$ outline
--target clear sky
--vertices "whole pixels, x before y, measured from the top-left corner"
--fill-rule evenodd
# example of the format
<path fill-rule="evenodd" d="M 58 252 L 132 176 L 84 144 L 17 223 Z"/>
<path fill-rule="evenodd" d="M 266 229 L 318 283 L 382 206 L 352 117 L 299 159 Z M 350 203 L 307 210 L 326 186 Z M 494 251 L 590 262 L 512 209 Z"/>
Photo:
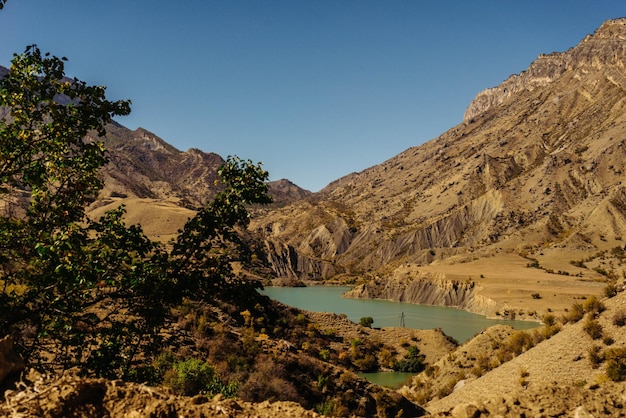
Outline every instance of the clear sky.
<path fill-rule="evenodd" d="M 139 0 L 9 0 L 0 14 L 0 65 L 9 66 L 13 54 L 34 43 L 44 52 L 68 57 L 67 74 L 93 84 L 106 85 L 109 99 L 132 99 L 132 115 L 117 120 L 129 128 L 145 127 L 182 151 L 193 147 L 227 156 L 232 155 L 262 163 L 273 181 L 284 177 L 313 192 L 342 176 L 380 163 L 410 147 L 428 141 L 461 122 L 466 107 L 479 91 L 499 84 L 511 74 L 524 71 L 539 54 L 568 50 L 608 19 L 626 17 L 626 0 L 405 0 L 283 0 L 191 0 L 179 1 Z"/>

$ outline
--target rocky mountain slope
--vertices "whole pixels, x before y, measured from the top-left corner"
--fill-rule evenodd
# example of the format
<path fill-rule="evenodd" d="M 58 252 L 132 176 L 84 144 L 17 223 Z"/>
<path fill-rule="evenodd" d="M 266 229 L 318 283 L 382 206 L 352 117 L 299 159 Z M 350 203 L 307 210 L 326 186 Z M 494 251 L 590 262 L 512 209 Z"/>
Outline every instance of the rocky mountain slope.
<path fill-rule="evenodd" d="M 626 19 L 610 20 L 569 51 L 540 56 L 527 70 L 478 95 L 469 106 L 463 122 L 430 142 L 410 149 L 374 167 L 338 179 L 313 197 L 258 217 L 253 224 L 264 242 L 276 275 L 322 280 L 348 276 L 358 278 L 392 275 L 395 269 L 442 272 L 450 279 L 474 280 L 487 293 L 491 288 L 488 279 L 503 281 L 505 276 L 492 277 L 475 265 L 502 256 L 511 267 L 505 274 L 529 277 L 538 293 L 552 292 L 556 273 L 566 277 L 571 285 L 581 287 L 579 296 L 598 292 L 592 281 L 604 278 L 599 272 L 621 274 L 615 260 L 598 256 L 623 245 L 626 237 L 626 191 L 622 183 L 626 169 Z M 481 313 L 494 314 L 498 308 L 513 304 L 511 295 L 496 301 L 495 309 L 480 309 Z M 531 301 L 532 287 L 522 291 L 517 307 Z M 555 301 L 557 309 L 566 307 L 570 301 Z"/>
<path fill-rule="evenodd" d="M 530 348 L 519 349 L 519 355 L 508 361 L 503 361 L 497 349 L 508 341 L 502 336 L 508 332 L 500 326 L 488 330 L 462 346 L 449 356 L 440 360 L 435 366 L 434 376 L 446 376 L 441 380 L 450 388 L 440 397 L 436 396 L 429 402 L 423 403 L 428 411 L 435 416 L 528 416 L 623 416 L 625 404 L 623 375 L 626 350 L 626 339 L 623 331 L 626 299 L 626 294 L 622 292 L 615 296 L 604 300 L 593 310 L 574 323 L 566 323 L 559 332 Z M 415 394 L 426 386 L 419 384 L 430 379 L 426 374 L 421 374 L 414 379 L 411 385 L 401 391 L 406 394 Z M 483 374 L 485 361 L 497 364 L 494 369 Z M 522 339 L 513 337 L 508 343 L 516 344 Z M 480 411 L 467 415 L 457 415 L 463 412 Z M 456 370 L 454 375 L 445 373 L 452 368 Z M 436 388 L 438 384 L 431 381 L 432 388 Z"/>
<path fill-rule="evenodd" d="M 103 171 L 105 186 L 98 199 L 89 209 L 90 216 L 96 217 L 102 216 L 104 212 L 123 204 L 127 210 L 126 221 L 130 224 L 140 224 L 147 234 L 165 242 L 175 236 L 187 219 L 193 216 L 195 210 L 211 200 L 220 190 L 220 186 L 216 184 L 218 168 L 224 163 L 224 159 L 217 154 L 193 148 L 183 152 L 177 149 L 154 134 L 142 128 L 133 131 L 119 124 L 114 123 L 109 126 L 104 141 L 110 161 Z M 310 196 L 312 193 L 299 187 L 286 179 L 282 179 L 268 183 L 271 197 L 275 200 L 269 207 L 278 207 Z"/>
<path fill-rule="evenodd" d="M 104 172 L 106 188 L 100 197 L 108 198 L 131 197 L 174 201 L 183 206 L 193 208 L 200 207 L 213 198 L 220 189 L 214 184 L 217 179 L 217 169 L 224 163 L 224 159 L 217 154 L 193 148 L 183 152 L 172 146 L 154 134 L 142 128 L 132 131 L 119 124 L 113 124 L 108 127 L 104 141 L 109 153 L 110 162 Z M 282 204 L 308 197 L 311 193 L 284 179 L 268 183 L 275 202 Z"/>

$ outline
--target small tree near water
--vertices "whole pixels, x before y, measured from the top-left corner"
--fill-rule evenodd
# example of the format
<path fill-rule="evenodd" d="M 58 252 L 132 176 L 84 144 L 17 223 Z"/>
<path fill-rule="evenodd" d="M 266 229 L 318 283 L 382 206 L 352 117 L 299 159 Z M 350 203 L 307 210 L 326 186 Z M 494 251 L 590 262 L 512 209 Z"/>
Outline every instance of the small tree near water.
<path fill-rule="evenodd" d="M 371 328 L 372 324 L 374 323 L 374 319 L 371 317 L 361 317 L 360 320 L 359 324 L 364 327 L 368 327 Z"/>

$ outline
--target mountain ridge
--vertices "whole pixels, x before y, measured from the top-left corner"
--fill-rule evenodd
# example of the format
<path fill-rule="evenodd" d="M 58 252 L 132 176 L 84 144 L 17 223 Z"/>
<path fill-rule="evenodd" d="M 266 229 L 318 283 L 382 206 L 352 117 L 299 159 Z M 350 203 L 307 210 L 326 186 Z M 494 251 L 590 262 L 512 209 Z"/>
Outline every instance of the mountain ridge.
<path fill-rule="evenodd" d="M 410 148 L 382 163 L 334 181 L 306 202 L 298 202 L 256 219 L 253 224 L 261 233 L 269 248 L 280 249 L 280 253 L 270 254 L 269 259 L 292 263 L 291 269 L 274 271 L 303 280 L 328 280 L 338 275 L 351 276 L 356 282 L 390 274 L 396 269 L 411 264 L 416 271 L 439 268 L 449 271 L 451 265 L 468 267 L 472 260 L 508 255 L 518 257 L 514 264 L 537 264 L 540 282 L 554 279 L 553 271 L 568 277 L 582 276 L 584 282 L 604 279 L 592 268 L 578 268 L 572 263 L 623 245 L 626 234 L 626 192 L 621 182 L 626 168 L 624 150 L 626 73 L 625 18 L 606 22 L 576 46 L 563 53 L 544 54 L 520 75 L 512 76 L 499 86 L 480 93 L 469 106 L 465 121 L 425 144 Z M 492 315 L 512 301 L 500 296 L 495 308 L 480 313 Z M 605 270 L 609 264 L 594 257 L 593 267 Z M 530 302 L 530 292 L 513 303 L 523 306 Z M 583 291 L 596 294 L 599 288 L 589 285 Z M 471 279 L 481 283 L 474 270 Z M 564 310 L 566 304 L 556 304 Z"/>

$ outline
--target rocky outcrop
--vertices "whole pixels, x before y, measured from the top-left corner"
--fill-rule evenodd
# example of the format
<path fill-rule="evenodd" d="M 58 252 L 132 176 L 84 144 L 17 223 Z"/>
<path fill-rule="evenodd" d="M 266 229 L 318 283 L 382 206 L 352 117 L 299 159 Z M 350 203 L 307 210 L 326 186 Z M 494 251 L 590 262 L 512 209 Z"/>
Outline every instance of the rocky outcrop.
<path fill-rule="evenodd" d="M 530 66 L 527 70 L 519 74 L 512 75 L 500 85 L 496 87 L 486 89 L 479 93 L 472 101 L 466 110 L 464 117 L 464 121 L 468 121 L 492 108 L 496 107 L 516 96 L 520 91 L 527 90 L 531 91 L 537 88 L 542 87 L 550 83 L 561 75 L 565 70 L 564 54 L 560 53 L 554 53 L 550 54 L 542 54 Z"/>
<path fill-rule="evenodd" d="M 334 276 L 343 272 L 343 269 L 337 267 L 331 262 L 313 258 L 305 255 L 297 251 L 291 245 L 265 240 L 265 254 L 268 263 L 277 277 L 281 278 L 305 280 L 318 280 Z"/>
<path fill-rule="evenodd" d="M 543 87 L 557 79 L 567 71 L 579 71 L 584 72 L 594 69 L 601 69 L 611 65 L 623 69 L 626 62 L 625 57 L 626 45 L 624 41 L 624 28 L 626 24 L 626 19 L 616 19 L 605 22 L 593 35 L 588 35 L 579 46 L 563 53 L 542 54 L 534 61 L 526 71 L 512 75 L 497 87 L 489 88 L 481 92 L 476 96 L 467 109 L 464 116 L 464 121 L 470 121 L 477 116 L 486 112 L 490 109 L 498 106 L 517 96 L 522 91 L 530 91 Z"/>
<path fill-rule="evenodd" d="M 473 281 L 462 281 L 446 279 L 444 275 L 440 274 L 414 273 L 416 274 L 397 275 L 385 278 L 378 278 L 356 287 L 346 293 L 343 297 L 365 299 L 382 299 L 400 302 L 460 308 L 477 313 L 486 314 L 489 309 L 495 307 L 495 302 L 483 297 L 478 294 L 479 288 Z"/>
<path fill-rule="evenodd" d="M 0 386 L 8 376 L 18 373 L 24 370 L 25 365 L 23 359 L 13 350 L 13 339 L 9 336 L 4 336 L 0 341 Z"/>
<path fill-rule="evenodd" d="M 321 416 L 316 413 L 306 409 L 294 402 L 270 402 L 252 403 L 234 399 L 227 399 L 220 396 L 210 399 L 203 395 L 192 397 L 176 396 L 169 388 L 147 386 L 134 383 L 93 378 L 83 378 L 69 374 L 59 377 L 39 376 L 28 386 L 19 391 L 7 391 L 4 404 L 0 404 L 0 415 L 10 417 L 96 417 L 168 417 L 181 416 L 194 418 L 229 417 L 256 417 L 260 418 L 289 417 L 311 418 Z"/>

